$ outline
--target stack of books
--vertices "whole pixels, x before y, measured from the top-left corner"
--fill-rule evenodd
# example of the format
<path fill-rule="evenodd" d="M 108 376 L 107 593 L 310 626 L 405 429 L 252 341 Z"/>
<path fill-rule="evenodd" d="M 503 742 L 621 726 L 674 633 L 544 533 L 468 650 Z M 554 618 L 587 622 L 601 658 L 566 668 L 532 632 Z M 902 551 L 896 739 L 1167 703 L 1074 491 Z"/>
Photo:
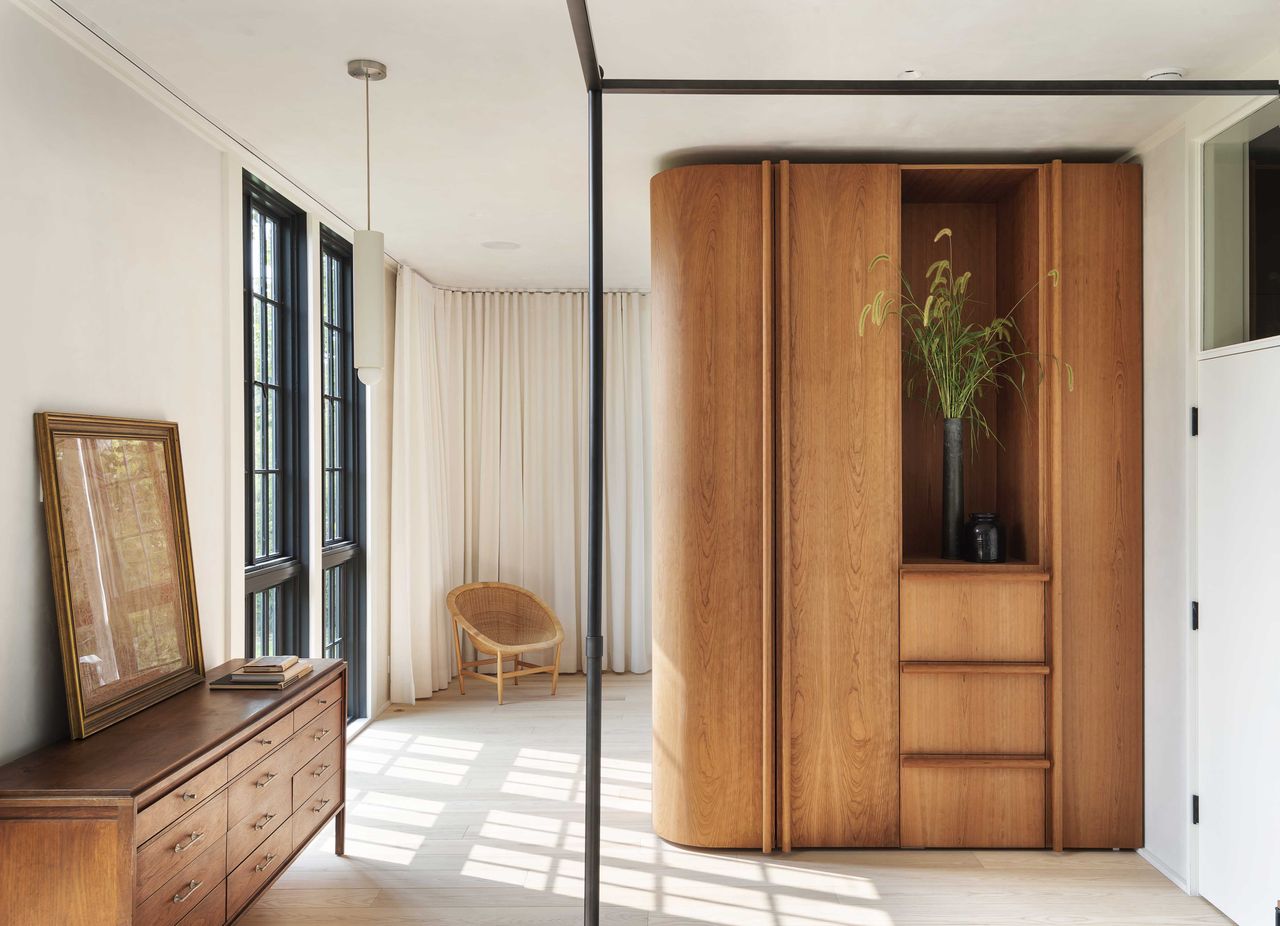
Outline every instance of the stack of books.
<path fill-rule="evenodd" d="M 247 662 L 236 671 L 209 683 L 210 689 L 283 689 L 293 684 L 310 673 L 314 667 L 308 662 L 300 661 L 297 656 L 265 656 L 256 658 Z"/>

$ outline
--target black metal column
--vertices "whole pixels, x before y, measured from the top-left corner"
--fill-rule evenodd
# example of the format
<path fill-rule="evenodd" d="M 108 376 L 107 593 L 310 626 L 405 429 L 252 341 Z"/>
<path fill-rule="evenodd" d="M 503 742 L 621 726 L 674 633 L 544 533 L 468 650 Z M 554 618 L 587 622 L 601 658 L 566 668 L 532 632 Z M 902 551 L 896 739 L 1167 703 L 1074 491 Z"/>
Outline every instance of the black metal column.
<path fill-rule="evenodd" d="M 598 926 L 600 913 L 600 791 L 602 698 L 601 685 L 603 647 L 602 614 L 604 418 L 604 342 L 602 147 L 602 91 L 597 87 L 588 90 L 588 148 L 589 269 L 588 290 L 590 331 L 589 346 L 590 381 L 589 426 L 589 527 L 587 631 L 585 656 L 587 679 L 586 702 L 586 814 L 584 894 L 584 921 L 587 926 Z"/>

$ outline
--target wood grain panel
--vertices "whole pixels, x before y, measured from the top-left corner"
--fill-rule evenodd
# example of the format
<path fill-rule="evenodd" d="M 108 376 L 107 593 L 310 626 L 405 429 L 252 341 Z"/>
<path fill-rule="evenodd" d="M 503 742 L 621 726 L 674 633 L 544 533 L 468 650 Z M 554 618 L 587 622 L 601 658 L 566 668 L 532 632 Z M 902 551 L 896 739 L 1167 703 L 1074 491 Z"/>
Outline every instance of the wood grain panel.
<path fill-rule="evenodd" d="M 1045 468 L 1047 431 L 1046 391 L 1040 387 L 1046 369 L 1036 357 L 1025 359 L 1021 398 L 1012 388 L 998 391 L 996 405 L 1001 447 L 994 452 L 997 470 L 995 507 L 1005 523 L 1008 556 L 1039 563 L 1044 549 L 1048 486 Z M 1000 268 L 997 278 L 997 299 L 1000 312 L 1011 311 L 1024 341 L 1023 349 L 1042 358 L 1050 352 L 1046 326 L 1042 323 L 1053 286 L 1047 279 L 1048 243 L 1040 225 L 1047 208 L 1047 172 L 1035 169 L 997 205 L 996 229 Z"/>
<path fill-rule="evenodd" d="M 951 255 L 957 273 L 972 271 L 970 290 L 974 298 L 969 317 L 984 324 L 993 317 L 997 307 L 997 206 L 991 203 L 909 203 L 902 206 L 902 270 L 917 299 L 927 298 L 926 270 L 934 261 Z M 921 383 L 917 380 L 914 398 L 902 398 L 903 551 L 906 556 L 938 556 L 941 546 L 942 420 L 919 400 Z M 964 511 L 997 511 L 996 471 L 998 448 L 966 425 L 966 451 L 964 457 Z M 993 429 L 998 427 L 996 396 L 989 392 L 979 403 Z M 934 238 L 943 227 L 952 229 L 952 239 L 934 243 Z M 904 362 L 902 372 L 904 387 L 913 370 Z"/>
<path fill-rule="evenodd" d="M 181 926 L 222 926 L 226 921 L 226 882 L 222 881 L 181 921 Z"/>
<path fill-rule="evenodd" d="M 902 165 L 902 198 L 905 203 L 988 203 L 999 202 L 1011 194 L 1030 176 L 1037 172 L 1038 166 L 1022 164 L 990 165 L 914 165 Z"/>
<path fill-rule="evenodd" d="M 239 775 L 262 758 L 281 748 L 294 732 L 294 713 L 282 717 L 270 726 L 254 733 L 251 737 L 228 756 L 228 775 L 233 778 Z"/>
<path fill-rule="evenodd" d="M 277 871 L 283 868 L 294 847 L 293 832 L 291 826 L 282 826 L 231 872 L 227 875 L 227 913 L 233 916 L 275 877 Z"/>
<path fill-rule="evenodd" d="M 857 336 L 857 315 L 876 290 L 894 285 L 890 269 L 883 264 L 870 273 L 867 264 L 880 252 L 896 256 L 900 239 L 898 168 L 880 165 L 789 165 L 784 162 L 779 321 L 779 613 L 783 668 L 779 704 L 785 735 L 779 787 L 784 849 L 794 846 L 890 846 L 898 844 L 898 688 L 897 577 L 901 539 L 900 404 L 899 338 L 892 325 Z"/>
<path fill-rule="evenodd" d="M 200 808 L 169 827 L 138 849 L 136 861 L 136 897 L 147 898 L 170 877 L 213 844 L 224 839 L 227 831 L 227 792 L 221 792 Z"/>
<path fill-rule="evenodd" d="M 172 822 L 193 809 L 224 785 L 228 780 L 227 762 L 225 758 L 220 760 L 138 813 L 135 828 L 135 839 L 140 844 L 146 841 Z"/>
<path fill-rule="evenodd" d="M 113 926 L 129 922 L 133 898 L 133 804 L 126 800 L 85 800 L 74 804 L 28 801 L 0 803 L 0 924 L 73 924 L 77 926 Z"/>
<path fill-rule="evenodd" d="M 1055 245 L 1062 278 L 1056 306 L 1061 333 L 1058 353 L 1075 367 L 1075 391 L 1061 396 L 1059 547 L 1055 552 L 1054 580 L 1061 596 L 1062 752 L 1064 842 L 1067 847 L 1137 847 L 1143 845 L 1142 302 L 1142 195 L 1140 166 L 1131 164 L 1056 165 L 1061 189 L 1057 223 L 1061 230 Z"/>
<path fill-rule="evenodd" d="M 1045 772 L 1039 769 L 956 767 L 903 767 L 902 772 L 902 847 L 979 848 L 1030 848 L 1045 846 Z"/>
<path fill-rule="evenodd" d="M 901 659 L 913 661 L 945 660 L 971 661 L 1040 662 L 1045 660 L 1044 583 L 1011 577 L 967 579 L 959 582 L 946 575 L 919 574 L 902 576 L 901 623 Z"/>
<path fill-rule="evenodd" d="M 772 836 L 762 832 L 764 754 L 762 698 L 766 613 L 763 603 L 769 569 L 764 544 L 771 521 L 764 468 L 768 386 L 764 342 L 765 226 L 772 221 L 765 213 L 762 166 L 689 166 L 660 173 L 651 182 L 653 413 L 654 830 L 664 838 L 682 844 L 712 847 L 757 847 Z"/>
<path fill-rule="evenodd" d="M 219 839 L 216 843 L 192 860 L 136 908 L 133 921 L 134 926 L 172 926 L 187 915 L 222 882 L 226 875 L 225 839 Z"/>
<path fill-rule="evenodd" d="M 1046 747 L 1045 681 L 1043 675 L 1025 673 L 995 674 L 980 670 L 976 672 L 904 672 L 901 682 L 901 749 L 903 753 L 935 754 L 942 753 L 975 754 L 1043 754 Z"/>

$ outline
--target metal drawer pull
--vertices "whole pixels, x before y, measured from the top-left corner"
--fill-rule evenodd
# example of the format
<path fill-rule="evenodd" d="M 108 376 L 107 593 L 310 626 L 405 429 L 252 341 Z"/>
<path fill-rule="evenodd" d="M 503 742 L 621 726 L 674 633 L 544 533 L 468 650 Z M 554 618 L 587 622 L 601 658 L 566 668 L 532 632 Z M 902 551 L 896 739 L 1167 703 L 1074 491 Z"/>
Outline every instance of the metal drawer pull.
<path fill-rule="evenodd" d="M 197 891 L 201 887 L 203 882 L 192 880 L 189 883 L 185 891 L 181 891 L 173 896 L 173 903 L 183 903 Z"/>
<path fill-rule="evenodd" d="M 189 839 L 184 845 L 181 841 L 174 846 L 175 853 L 181 853 L 186 851 L 192 846 L 206 837 L 204 832 L 192 832 Z"/>
<path fill-rule="evenodd" d="M 262 738 L 255 741 L 261 746 L 268 746 L 273 745 L 273 740 L 269 739 Z"/>
<path fill-rule="evenodd" d="M 198 796 L 195 792 L 184 792 L 181 796 L 182 801 L 186 802 L 191 801 L 197 800 Z"/>
<path fill-rule="evenodd" d="M 313 739 L 318 742 L 330 734 L 331 730 L 327 729 L 323 729 L 312 735 Z"/>
<path fill-rule="evenodd" d="M 266 854 L 262 863 L 255 865 L 255 870 L 261 872 L 265 870 L 276 857 L 277 857 L 275 852 Z"/>
<path fill-rule="evenodd" d="M 270 813 L 265 815 L 264 819 L 254 824 L 254 829 L 259 831 L 265 828 L 278 814 Z"/>
<path fill-rule="evenodd" d="M 316 702 L 321 705 L 326 705 L 329 703 L 327 699 L 317 697 Z"/>
<path fill-rule="evenodd" d="M 273 780 L 278 777 L 278 773 L 271 773 L 269 772 L 263 779 L 255 783 L 255 788 L 259 789 L 263 789 Z"/>
<path fill-rule="evenodd" d="M 330 801 L 331 803 L 331 799 L 323 799 L 318 806 L 312 808 L 313 814 L 320 814 Z"/>
<path fill-rule="evenodd" d="M 319 777 L 325 773 L 330 767 L 331 769 L 331 764 L 325 764 L 319 765 L 319 767 L 316 771 L 312 773 L 313 777 Z"/>

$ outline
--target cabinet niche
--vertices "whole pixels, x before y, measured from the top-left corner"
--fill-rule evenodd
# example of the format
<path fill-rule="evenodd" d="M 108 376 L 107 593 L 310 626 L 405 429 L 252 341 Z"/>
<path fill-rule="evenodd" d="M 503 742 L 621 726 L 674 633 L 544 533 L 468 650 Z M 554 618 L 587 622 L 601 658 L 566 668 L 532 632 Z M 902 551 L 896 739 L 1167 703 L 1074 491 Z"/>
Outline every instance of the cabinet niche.
<path fill-rule="evenodd" d="M 1022 300 L 1013 316 L 1029 352 L 1045 357 L 1049 352 L 1045 320 L 1049 294 L 1045 210 L 1044 169 L 1039 166 L 902 166 L 901 267 L 907 282 L 921 299 L 927 286 L 925 274 L 932 261 L 951 255 L 956 273 L 970 271 L 975 322 L 984 323 Z M 998 513 L 1005 527 L 1010 561 L 1041 563 L 1045 482 L 1042 465 L 1046 417 L 1037 359 L 1027 357 L 1022 397 L 1013 389 L 987 390 L 979 405 L 996 436 L 994 441 L 966 426 L 965 512 L 989 511 Z M 911 370 L 904 361 L 902 415 L 902 510 L 904 562 L 928 561 L 939 557 L 942 477 L 942 419 L 919 400 L 919 378 L 912 399 L 904 393 Z M 952 229 L 950 241 L 933 241 L 941 228 Z"/>

